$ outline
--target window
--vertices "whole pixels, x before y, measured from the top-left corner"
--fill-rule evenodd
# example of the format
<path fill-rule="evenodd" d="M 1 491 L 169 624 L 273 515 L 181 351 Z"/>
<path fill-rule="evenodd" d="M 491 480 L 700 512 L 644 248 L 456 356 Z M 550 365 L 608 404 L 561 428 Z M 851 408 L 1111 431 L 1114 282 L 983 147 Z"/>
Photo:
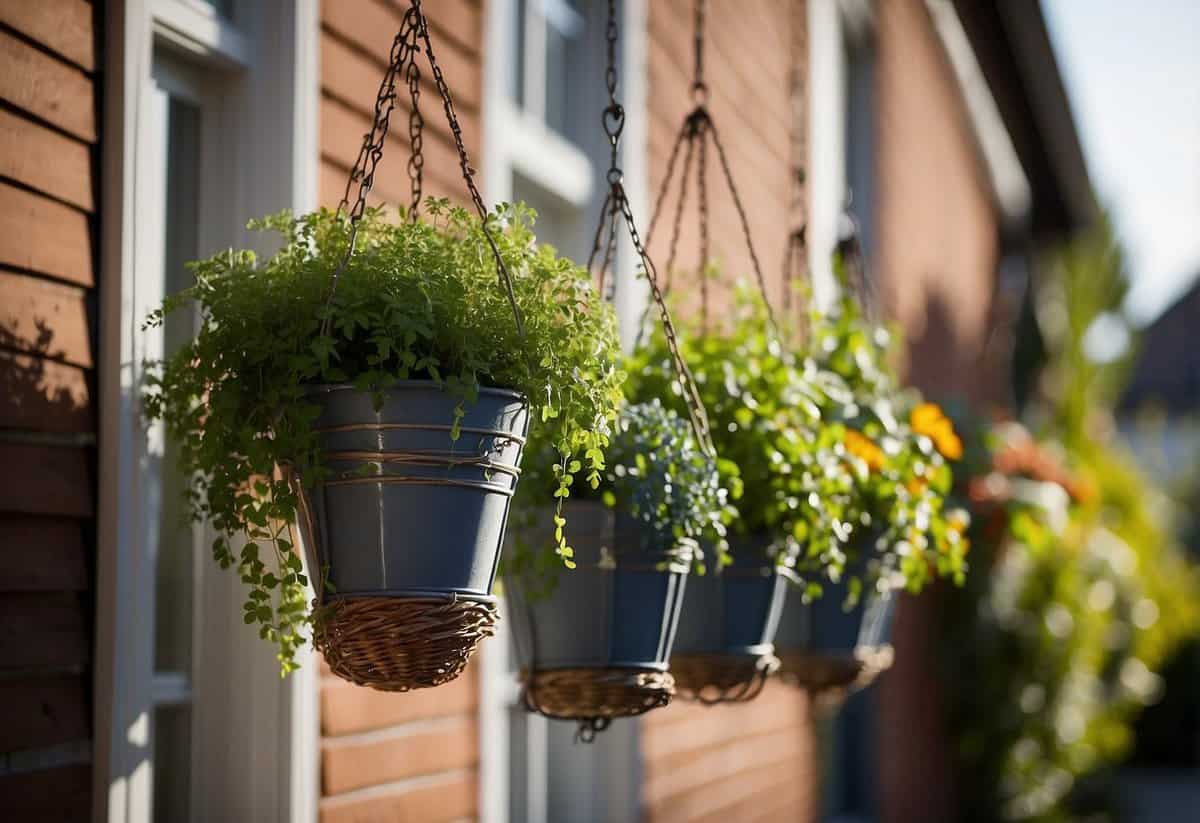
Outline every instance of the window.
<path fill-rule="evenodd" d="M 571 258 L 587 261 L 604 196 L 609 149 L 599 118 L 608 98 L 604 80 L 606 0 L 498 0 L 491 5 L 484 77 L 492 83 L 485 123 L 485 186 L 490 200 L 524 200 L 538 211 L 537 236 Z M 575 725 L 528 714 L 519 703 L 518 662 L 502 620 L 497 637 L 486 644 L 483 655 L 481 818 L 490 821 L 621 821 L 637 818 L 636 772 L 638 761 L 637 722 L 620 720 L 588 746 L 574 744 Z M 621 102 L 629 112 L 621 147 L 627 190 L 639 221 L 648 219 L 645 192 L 637 187 L 645 150 L 643 115 L 644 64 L 634 58 L 644 48 L 646 0 L 619 1 Z M 633 249 L 626 243 L 617 251 L 616 284 L 618 313 L 631 340 L 644 284 L 634 282 Z"/>
<path fill-rule="evenodd" d="M 193 710 L 192 640 L 197 587 L 203 568 L 199 562 L 198 532 L 186 521 L 181 501 L 185 483 L 175 470 L 172 448 L 158 426 L 149 432 L 146 457 L 148 494 L 143 508 L 152 542 L 148 551 L 155 564 L 152 747 L 154 753 L 153 810 L 155 821 L 185 820 L 189 817 Z M 145 158 L 156 168 L 149 194 L 156 207 L 148 211 L 145 227 L 147 236 L 145 297 L 153 300 L 188 287 L 190 279 L 185 263 L 201 254 L 199 241 L 202 132 L 207 116 L 202 83 L 167 55 L 155 54 L 147 141 L 143 148 Z M 162 329 L 145 335 L 147 353 L 170 355 L 193 334 L 194 319 L 177 314 L 169 318 Z"/>
<path fill-rule="evenodd" d="M 267 247 L 244 230 L 247 219 L 286 207 L 302 210 L 312 207 L 317 153 L 310 139 L 317 84 L 304 66 L 316 65 L 316 6 L 307 17 L 289 0 L 125 0 L 110 27 L 104 143 L 106 178 L 103 228 L 101 498 L 98 560 L 96 814 L 123 823 L 249 819 L 315 819 L 315 674 L 312 663 L 301 675 L 281 682 L 273 649 L 240 621 L 241 585 L 234 575 L 213 571 L 210 530 L 185 521 L 173 449 L 159 426 L 146 426 L 140 408 L 142 362 L 173 352 L 195 332 L 196 318 L 177 313 L 160 329 L 143 333 L 140 322 L 166 296 L 190 284 L 186 262 L 230 246 Z"/>

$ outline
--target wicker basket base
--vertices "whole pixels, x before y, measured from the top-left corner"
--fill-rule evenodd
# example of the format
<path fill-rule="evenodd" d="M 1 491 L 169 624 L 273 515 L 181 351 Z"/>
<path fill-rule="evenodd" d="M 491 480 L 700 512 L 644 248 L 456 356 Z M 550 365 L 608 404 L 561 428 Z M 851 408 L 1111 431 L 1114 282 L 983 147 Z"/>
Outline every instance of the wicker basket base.
<path fill-rule="evenodd" d="M 339 598 L 318 609 L 313 641 L 334 674 L 355 684 L 385 691 L 404 691 L 441 685 L 455 679 L 461 672 L 481 639 L 492 635 L 499 615 L 496 605 L 486 600 L 461 599 L 453 597 L 381 597 L 364 596 Z"/>
<path fill-rule="evenodd" d="M 680 655 L 671 657 L 670 668 L 675 677 L 680 697 L 707 705 L 747 702 L 757 697 L 761 692 L 767 680 L 780 666 L 780 660 L 773 654 L 758 655 Z"/>
<path fill-rule="evenodd" d="M 580 725 L 580 738 L 589 742 L 598 731 L 605 730 L 614 718 L 635 716 L 668 705 L 675 692 L 675 681 L 670 673 L 646 669 L 598 667 L 542 670 L 522 673 L 524 702 L 527 710 L 552 718 L 578 721 Z"/>
<path fill-rule="evenodd" d="M 783 681 L 807 690 L 815 696 L 827 701 L 839 701 L 849 694 L 867 687 L 881 674 L 892 666 L 894 658 L 894 651 L 890 643 L 876 648 L 861 649 L 854 652 L 853 656 L 787 651 L 781 653 L 782 664 L 778 677 Z"/>

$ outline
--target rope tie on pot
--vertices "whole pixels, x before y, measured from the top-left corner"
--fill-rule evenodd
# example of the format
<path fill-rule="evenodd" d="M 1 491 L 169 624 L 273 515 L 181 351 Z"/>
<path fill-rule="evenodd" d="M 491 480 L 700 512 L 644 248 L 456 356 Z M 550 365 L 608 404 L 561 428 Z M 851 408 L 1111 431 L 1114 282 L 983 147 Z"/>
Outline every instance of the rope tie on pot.
<path fill-rule="evenodd" d="M 423 596 L 336 596 L 325 578 L 329 570 L 318 562 L 320 533 L 316 526 L 312 504 L 297 467 L 282 466 L 299 500 L 295 530 L 315 573 L 311 575 L 315 590 L 313 643 L 336 675 L 353 683 L 388 691 L 402 691 L 445 684 L 459 675 L 480 641 L 493 633 L 499 614 L 493 597 L 452 594 Z M 519 335 L 525 334 L 509 271 L 500 254 L 465 146 L 449 89 L 435 54 L 421 0 L 409 0 L 376 96 L 373 119 L 351 171 L 337 212 L 348 220 L 348 245 L 329 283 L 326 306 L 333 305 L 339 280 L 355 253 L 359 230 L 401 88 L 408 90 L 410 158 L 407 165 L 412 195 L 406 218 L 417 220 L 422 192 L 424 118 L 419 107 L 421 72 L 417 57 L 424 51 L 454 142 L 462 176 L 496 264 L 499 284 L 508 300 Z M 512 495 L 512 488 L 489 482 L 497 474 L 516 479 L 519 467 L 497 460 L 492 453 L 517 440 L 510 433 L 462 428 L 463 433 L 480 435 L 480 450 L 475 454 L 442 451 L 332 452 L 324 457 L 353 467 L 328 480 L 324 485 L 364 483 L 461 486 Z M 442 468 L 446 475 L 465 466 L 483 471 L 483 480 L 429 475 Z M 405 424 L 362 424 L 330 428 L 326 433 L 363 429 L 403 428 Z M 321 322 L 321 336 L 331 335 L 328 316 Z M 438 425 L 420 426 L 437 431 Z M 482 446 L 490 436 L 491 448 Z"/>

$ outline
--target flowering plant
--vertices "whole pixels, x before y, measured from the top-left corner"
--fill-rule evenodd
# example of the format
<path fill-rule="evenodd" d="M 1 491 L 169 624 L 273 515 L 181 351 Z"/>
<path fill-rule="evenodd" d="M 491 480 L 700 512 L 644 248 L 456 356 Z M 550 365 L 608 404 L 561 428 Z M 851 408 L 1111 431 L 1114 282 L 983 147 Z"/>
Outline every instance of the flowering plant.
<path fill-rule="evenodd" d="M 772 331 L 762 298 L 747 288 L 738 288 L 732 322 L 707 330 L 693 323 L 682 326 L 681 349 L 705 405 L 721 470 L 741 515 L 732 525 L 740 533 L 763 537 L 768 556 L 780 565 L 792 566 L 802 553 L 802 565 L 812 573 L 815 595 L 827 564 L 839 565 L 846 556 L 841 546 L 847 531 L 845 523 L 853 485 L 852 469 L 842 457 L 843 426 L 824 424 L 822 409 L 834 404 L 833 395 L 847 402 L 849 394 L 838 376 L 818 368 L 814 360 L 791 353 Z M 665 337 L 657 332 L 632 357 L 627 366 L 629 395 L 637 400 L 661 397 L 681 412 L 685 404 L 672 370 Z"/>
<path fill-rule="evenodd" d="M 890 360 L 892 337 L 888 330 L 868 320 L 851 290 L 845 288 L 829 310 L 810 313 L 808 355 L 820 367 L 837 375 L 848 389 L 848 397 L 828 393 L 820 415 L 827 426 L 841 425 L 841 453 L 854 478 L 853 493 L 843 515 L 850 530 L 847 541 L 849 557 L 825 565 L 833 582 L 839 582 L 838 570 L 848 565 L 853 570 L 847 579 L 849 603 L 858 600 L 864 581 L 883 589 L 904 589 L 916 593 L 935 577 L 949 577 L 959 584 L 964 580 L 969 543 L 964 533 L 970 520 L 965 510 L 946 505 L 953 479 L 950 463 L 962 457 L 963 445 L 952 424 L 937 405 L 922 401 L 916 391 L 903 389 Z"/>

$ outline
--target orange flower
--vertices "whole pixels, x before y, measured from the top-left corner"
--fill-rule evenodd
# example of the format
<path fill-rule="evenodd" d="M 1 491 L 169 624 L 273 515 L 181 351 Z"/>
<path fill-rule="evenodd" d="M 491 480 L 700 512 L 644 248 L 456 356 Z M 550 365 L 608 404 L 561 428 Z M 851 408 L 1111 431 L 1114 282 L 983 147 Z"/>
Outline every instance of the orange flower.
<path fill-rule="evenodd" d="M 871 440 L 857 431 L 847 430 L 844 439 L 844 444 L 850 453 L 863 460 L 871 471 L 879 471 L 885 466 L 885 453 Z"/>
<path fill-rule="evenodd" d="M 937 404 L 926 402 L 918 405 L 911 411 L 910 424 L 914 432 L 929 437 L 939 452 L 948 459 L 953 460 L 961 459 L 963 452 L 963 443 L 954 431 L 952 423 L 944 414 Z"/>

